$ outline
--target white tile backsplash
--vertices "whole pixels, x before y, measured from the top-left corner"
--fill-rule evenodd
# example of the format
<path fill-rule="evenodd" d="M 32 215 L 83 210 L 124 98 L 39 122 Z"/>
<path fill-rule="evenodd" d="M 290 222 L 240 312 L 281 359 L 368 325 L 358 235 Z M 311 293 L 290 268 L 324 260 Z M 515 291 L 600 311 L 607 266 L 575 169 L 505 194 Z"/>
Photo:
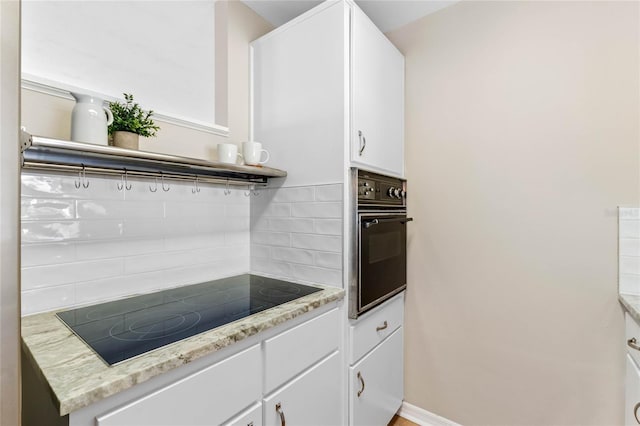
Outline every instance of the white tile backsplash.
<path fill-rule="evenodd" d="M 193 183 L 167 180 L 170 190 L 152 192 L 148 189 L 155 186 L 153 179 L 131 179 L 132 189 L 120 191 L 117 186 L 121 179 L 114 177 L 100 177 L 89 175 L 89 188 L 74 188 L 75 175 L 34 172 L 22 174 L 22 313 L 27 314 L 90 303 L 250 272 L 250 201 L 257 197 L 247 197 L 243 188 L 231 187 L 231 195 L 224 195 L 224 186 L 200 183 L 201 193 L 192 193 Z M 289 215 L 288 205 L 281 214 Z"/>
<path fill-rule="evenodd" d="M 22 311 L 24 315 L 55 309 L 60 309 L 251 272 L 304 283 L 342 286 L 342 184 L 283 188 L 263 189 L 256 195 L 246 196 L 244 188 L 231 188 L 232 193 L 224 196 L 224 186 L 200 184 L 201 193 L 192 193 L 193 186 L 191 182 L 167 181 L 170 191 L 152 190 L 156 183 L 151 179 L 131 179 L 132 190 L 118 190 L 119 178 L 89 176 L 90 188 L 74 188 L 75 175 L 29 172 L 22 175 Z M 635 250 L 631 241 L 627 250 Z"/>
<path fill-rule="evenodd" d="M 342 184 L 325 185 L 269 189 L 261 191 L 261 195 L 251 199 L 251 271 L 258 274 L 264 274 L 283 279 L 312 284 L 321 284 L 342 287 L 342 246 L 343 188 Z"/>
<path fill-rule="evenodd" d="M 291 216 L 296 217 L 330 218 L 342 218 L 342 203 L 336 202 L 322 202 L 320 203 L 296 203 L 291 205 Z"/>
<path fill-rule="evenodd" d="M 291 247 L 313 249 L 324 251 L 335 252 L 342 252 L 342 240 L 340 236 L 331 235 L 333 236 L 310 234 L 291 234 Z"/>
<path fill-rule="evenodd" d="M 123 266 L 124 260 L 120 258 L 103 260 L 65 263 L 51 265 L 27 267 L 22 269 L 22 290 L 31 290 L 39 288 L 53 287 L 59 285 L 63 285 L 121 275 L 124 269 Z"/>
<path fill-rule="evenodd" d="M 290 232 L 294 232 L 305 233 L 314 232 L 314 223 L 313 219 L 291 218 L 268 218 L 268 226 L 270 226 L 270 229 L 275 231 Z"/>
<path fill-rule="evenodd" d="M 619 291 L 622 293 L 640 295 L 640 208 L 627 208 L 619 207 L 619 246 L 618 250 L 619 258 Z"/>

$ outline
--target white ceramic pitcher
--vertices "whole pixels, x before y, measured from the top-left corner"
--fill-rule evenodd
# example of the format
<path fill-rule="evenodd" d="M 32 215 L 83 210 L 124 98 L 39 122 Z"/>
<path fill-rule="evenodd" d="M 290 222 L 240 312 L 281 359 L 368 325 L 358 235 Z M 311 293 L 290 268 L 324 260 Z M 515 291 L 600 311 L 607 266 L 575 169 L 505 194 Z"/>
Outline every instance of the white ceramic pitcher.
<path fill-rule="evenodd" d="M 71 126 L 71 141 L 84 142 L 101 145 L 108 145 L 108 127 L 113 121 L 113 117 L 112 113 L 108 107 L 104 106 L 104 100 L 91 95 L 71 92 L 71 95 L 75 98 L 76 103 L 72 111 Z"/>

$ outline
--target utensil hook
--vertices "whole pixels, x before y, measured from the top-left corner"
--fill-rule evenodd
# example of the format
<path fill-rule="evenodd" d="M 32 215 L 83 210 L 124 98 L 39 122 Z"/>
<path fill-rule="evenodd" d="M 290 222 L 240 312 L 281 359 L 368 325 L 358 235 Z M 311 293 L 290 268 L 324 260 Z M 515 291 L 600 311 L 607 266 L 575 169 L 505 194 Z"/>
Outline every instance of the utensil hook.
<path fill-rule="evenodd" d="M 249 184 L 247 188 L 249 188 L 244 193 L 245 196 L 249 197 L 251 194 L 252 193 L 255 195 L 257 195 L 257 193 L 255 189 L 255 185 L 253 184 Z"/>
<path fill-rule="evenodd" d="M 197 174 L 194 183 L 194 188 L 192 188 L 192 193 L 195 194 L 200 192 L 200 189 L 198 185 L 198 178 Z"/>
<path fill-rule="evenodd" d="M 229 180 L 227 179 L 226 183 L 226 187 L 224 191 L 224 195 L 230 195 L 231 193 L 231 191 L 229 185 Z"/>
<path fill-rule="evenodd" d="M 84 189 L 88 188 L 90 183 L 86 177 L 86 171 L 85 166 L 86 165 L 82 164 L 82 168 L 79 172 L 78 180 L 74 182 L 75 187 L 78 189 L 82 186 Z"/>
<path fill-rule="evenodd" d="M 154 177 L 154 181 L 155 185 L 153 188 L 150 184 L 149 187 L 150 192 L 157 192 L 158 188 L 157 181 L 157 177 Z"/>
<path fill-rule="evenodd" d="M 167 183 L 165 188 L 165 181 L 164 176 L 161 172 L 161 185 L 164 192 L 168 192 L 170 189 L 170 185 Z"/>
<path fill-rule="evenodd" d="M 124 169 L 124 173 L 121 176 L 121 183 L 118 183 L 117 186 L 118 190 L 122 192 L 123 188 L 127 190 L 131 190 L 133 185 L 128 182 L 128 173 L 126 169 Z"/>

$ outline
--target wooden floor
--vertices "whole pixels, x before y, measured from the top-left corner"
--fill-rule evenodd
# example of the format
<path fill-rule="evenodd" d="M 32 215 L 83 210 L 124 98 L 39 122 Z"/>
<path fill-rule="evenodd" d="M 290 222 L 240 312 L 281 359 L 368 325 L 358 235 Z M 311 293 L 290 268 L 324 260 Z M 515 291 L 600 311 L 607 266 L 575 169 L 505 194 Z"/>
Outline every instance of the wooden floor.
<path fill-rule="evenodd" d="M 418 426 L 417 424 L 410 421 L 402 417 L 395 415 L 391 421 L 388 425 L 389 426 Z"/>

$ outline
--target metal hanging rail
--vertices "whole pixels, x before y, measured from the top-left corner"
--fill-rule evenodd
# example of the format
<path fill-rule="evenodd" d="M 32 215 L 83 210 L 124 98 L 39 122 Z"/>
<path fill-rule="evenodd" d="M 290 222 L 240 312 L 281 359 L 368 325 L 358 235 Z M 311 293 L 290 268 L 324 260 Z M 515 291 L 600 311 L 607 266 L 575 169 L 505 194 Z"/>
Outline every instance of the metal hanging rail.
<path fill-rule="evenodd" d="M 266 167 L 259 167 L 212 162 L 198 159 L 99 145 L 61 140 L 36 136 L 23 132 L 21 141 L 22 165 L 24 169 L 32 169 L 81 172 L 108 175 L 120 175 L 126 172 L 128 176 L 158 177 L 189 180 L 197 179 L 201 182 L 266 185 L 269 178 L 284 177 L 288 174 L 282 170 Z"/>

